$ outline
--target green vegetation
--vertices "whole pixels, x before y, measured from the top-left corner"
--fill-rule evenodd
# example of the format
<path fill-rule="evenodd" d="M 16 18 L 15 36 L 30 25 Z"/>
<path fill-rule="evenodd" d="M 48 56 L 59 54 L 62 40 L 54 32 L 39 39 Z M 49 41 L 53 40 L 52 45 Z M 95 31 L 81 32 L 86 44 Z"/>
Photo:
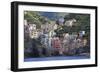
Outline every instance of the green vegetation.
<path fill-rule="evenodd" d="M 27 20 L 28 23 L 35 24 L 37 25 L 37 28 L 40 28 L 42 24 L 45 24 L 46 22 L 50 23 L 50 20 L 45 17 L 41 16 L 39 12 L 33 11 L 25 11 L 24 14 L 24 19 Z"/>
<path fill-rule="evenodd" d="M 70 13 L 66 15 L 65 14 L 64 20 L 65 18 L 65 21 L 73 19 L 76 19 L 76 22 L 73 24 L 76 24 L 71 27 L 65 26 L 65 25 L 60 27 L 63 29 L 59 29 L 55 30 L 58 35 L 62 34 L 66 32 L 70 33 L 77 32 L 77 33 L 81 31 L 85 31 L 86 32 L 86 36 L 89 37 L 90 35 L 90 15 L 88 14 L 76 14 Z"/>

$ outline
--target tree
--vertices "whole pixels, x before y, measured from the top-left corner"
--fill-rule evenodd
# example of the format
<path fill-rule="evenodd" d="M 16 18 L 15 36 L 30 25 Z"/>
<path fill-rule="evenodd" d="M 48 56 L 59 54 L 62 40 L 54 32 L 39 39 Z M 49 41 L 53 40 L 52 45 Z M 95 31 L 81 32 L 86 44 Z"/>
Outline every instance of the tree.
<path fill-rule="evenodd" d="M 74 30 L 81 31 L 81 30 L 85 30 L 86 32 L 90 32 L 90 15 L 89 14 L 75 14 L 75 13 L 70 13 L 69 15 L 67 15 L 64 18 L 66 22 L 66 20 L 74 19 L 73 18 L 76 19 L 76 23 L 75 23 L 76 24 L 76 27 L 75 27 L 76 29 Z M 73 28 L 73 27 L 72 27 Z M 73 29 L 72 30 L 73 30 Z"/>
<path fill-rule="evenodd" d="M 32 24 L 36 24 L 37 28 L 39 28 L 40 29 L 42 24 L 45 24 L 46 22 L 50 23 L 50 20 L 45 17 L 41 16 L 40 13 L 41 12 L 33 11 L 25 11 L 24 14 L 24 19 L 28 21 L 29 25 L 31 23 Z"/>
<path fill-rule="evenodd" d="M 86 32 L 86 36 L 89 37 L 90 35 L 90 15 L 88 14 L 80 14 L 70 13 L 66 15 L 65 14 L 64 20 L 65 18 L 65 21 L 73 19 L 76 19 L 76 23 L 73 24 L 76 24 L 71 27 L 67 26 L 64 25 L 60 27 L 63 29 L 59 29 L 59 28 L 56 30 L 55 31 L 57 34 L 58 35 L 68 32 L 69 33 L 73 33 L 73 32 L 77 33 L 81 31 L 85 31 Z"/>

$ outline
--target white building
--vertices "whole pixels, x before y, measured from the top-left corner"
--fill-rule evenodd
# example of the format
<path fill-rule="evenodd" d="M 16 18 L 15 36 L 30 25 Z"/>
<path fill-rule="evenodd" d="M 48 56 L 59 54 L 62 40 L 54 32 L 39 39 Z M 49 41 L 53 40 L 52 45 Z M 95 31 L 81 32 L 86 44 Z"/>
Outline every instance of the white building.
<path fill-rule="evenodd" d="M 53 30 L 56 30 L 58 25 L 56 23 L 55 25 L 54 23 Z"/>
<path fill-rule="evenodd" d="M 36 28 L 36 24 L 29 24 L 29 34 L 30 38 L 38 38 L 38 32 Z"/>
<path fill-rule="evenodd" d="M 29 35 L 30 35 L 30 38 L 38 38 L 38 33 L 35 29 L 34 31 L 31 31 Z"/>
<path fill-rule="evenodd" d="M 36 24 L 29 24 L 30 28 L 29 26 L 29 30 L 36 30 Z"/>
<path fill-rule="evenodd" d="M 76 24 L 73 23 L 77 21 L 75 19 L 71 19 L 71 20 L 66 21 L 64 25 L 68 26 L 72 26 L 71 27 Z"/>
<path fill-rule="evenodd" d="M 26 19 L 25 21 L 24 19 L 24 25 L 27 25 L 28 24 Z"/>

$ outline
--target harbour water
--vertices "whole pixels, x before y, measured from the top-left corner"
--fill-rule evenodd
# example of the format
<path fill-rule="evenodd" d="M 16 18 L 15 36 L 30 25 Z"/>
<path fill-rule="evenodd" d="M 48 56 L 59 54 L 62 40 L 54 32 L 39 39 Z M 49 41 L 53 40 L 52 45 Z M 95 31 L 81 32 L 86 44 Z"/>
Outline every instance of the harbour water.
<path fill-rule="evenodd" d="M 46 57 L 34 58 L 26 58 L 25 57 L 24 62 L 28 62 L 39 61 L 47 61 L 60 60 L 71 60 L 84 59 L 90 59 L 90 57 L 84 56 L 54 56 L 52 57 Z"/>

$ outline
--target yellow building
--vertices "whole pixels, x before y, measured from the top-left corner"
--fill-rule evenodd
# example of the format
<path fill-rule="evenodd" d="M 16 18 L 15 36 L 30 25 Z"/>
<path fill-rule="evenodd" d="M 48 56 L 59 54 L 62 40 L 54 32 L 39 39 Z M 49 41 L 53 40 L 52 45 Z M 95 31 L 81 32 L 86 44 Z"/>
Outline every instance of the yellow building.
<path fill-rule="evenodd" d="M 34 31 L 31 31 L 29 35 L 30 35 L 30 38 L 38 38 L 38 31 L 36 30 L 32 30 Z"/>

